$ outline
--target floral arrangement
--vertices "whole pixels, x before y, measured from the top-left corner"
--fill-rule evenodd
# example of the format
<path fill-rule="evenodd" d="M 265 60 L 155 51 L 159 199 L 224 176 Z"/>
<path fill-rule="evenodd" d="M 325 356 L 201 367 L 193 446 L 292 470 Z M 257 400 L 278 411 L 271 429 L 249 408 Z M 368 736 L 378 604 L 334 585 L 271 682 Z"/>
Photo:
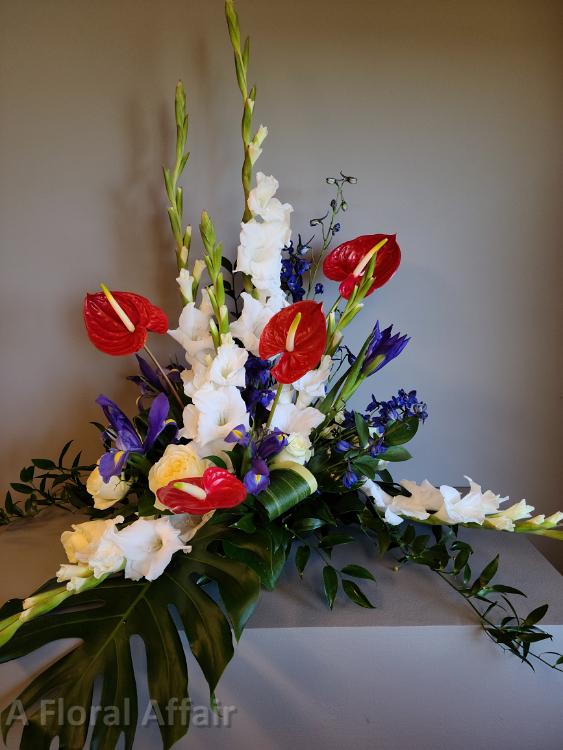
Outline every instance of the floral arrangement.
<path fill-rule="evenodd" d="M 323 557 L 322 590 L 331 609 L 339 590 L 360 607 L 373 607 L 358 582 L 374 579 L 372 571 L 354 564 L 338 569 L 330 561 L 333 547 L 354 543 L 358 531 L 373 541 L 374 555 L 397 550 L 399 564 L 425 565 L 450 584 L 472 606 L 487 635 L 531 665 L 536 659 L 562 672 L 563 657 L 553 652 L 535 653 L 533 645 L 551 637 L 538 626 L 547 605 L 520 617 L 512 603 L 519 590 L 493 581 L 498 565 L 497 556 L 475 577 L 470 568 L 471 547 L 457 535 L 460 525 L 563 538 L 562 513 L 536 515 L 524 500 L 514 504 L 471 481 L 465 494 L 452 487 L 393 480 L 388 466 L 411 457 L 405 446 L 429 415 L 415 390 L 402 390 L 385 402 L 372 397 L 363 413 L 345 408 L 356 391 L 402 352 L 410 338 L 376 322 L 356 355 L 343 344 L 345 329 L 398 270 L 402 254 L 395 235 L 369 233 L 330 248 L 347 207 L 343 192 L 357 180 L 344 174 L 326 181 L 336 191 L 326 214 L 309 222 L 315 233 L 309 241 L 291 241 L 291 205 L 278 199 L 278 180 L 254 170 L 268 132 L 262 124 L 254 133 L 252 124 L 256 90 L 248 87 L 249 41 L 242 42 L 234 3 L 226 0 L 226 15 L 243 105 L 242 132 L 244 209 L 235 266 L 224 255 L 209 214 L 202 212 L 199 229 L 205 253 L 201 259 L 190 258 L 192 227 L 184 224 L 181 176 L 188 161 L 186 97 L 180 82 L 175 95 L 176 149 L 174 166 L 164 171 L 182 307 L 177 327 L 171 330 L 165 313 L 143 296 L 106 287 L 85 297 L 83 315 L 88 338 L 97 349 L 111 356 L 136 355 L 140 373 L 129 378 L 139 388 L 138 413 L 131 419 L 105 394 L 97 399 L 105 420 L 98 425 L 105 450 L 95 466 L 82 465 L 80 454 L 68 465 L 69 442 L 56 460 L 34 459 L 11 487 L 23 500 L 8 492 L 0 522 L 33 515 L 48 506 L 62 506 L 91 517 L 61 535 L 65 558 L 54 578 L 27 599 L 9 601 L 0 612 L 1 661 L 13 660 L 55 639 L 74 637 L 83 642 L 42 671 L 19 696 L 27 714 L 21 748 L 45 747 L 58 735 L 61 747 L 82 748 L 88 727 L 40 721 L 36 702 L 45 695 L 90 708 L 95 678 L 102 677 L 101 702 L 131 703 L 132 720 L 125 726 L 93 721 L 92 747 L 114 747 L 123 731 L 128 749 L 135 738 L 136 682 L 128 639 L 137 634 L 146 644 L 149 696 L 160 705 L 188 697 L 187 667 L 179 633 L 183 630 L 208 683 L 212 700 L 218 681 L 264 587 L 272 590 L 289 559 L 302 577 L 312 552 Z M 150 336 L 168 334 L 182 347 L 181 359 L 163 367 L 146 344 Z M 188 731 L 185 719 L 159 726 L 166 749 Z M 339 283 L 336 301 L 325 304 L 323 277 Z M 10 726 L 4 711 L 2 730 Z"/>

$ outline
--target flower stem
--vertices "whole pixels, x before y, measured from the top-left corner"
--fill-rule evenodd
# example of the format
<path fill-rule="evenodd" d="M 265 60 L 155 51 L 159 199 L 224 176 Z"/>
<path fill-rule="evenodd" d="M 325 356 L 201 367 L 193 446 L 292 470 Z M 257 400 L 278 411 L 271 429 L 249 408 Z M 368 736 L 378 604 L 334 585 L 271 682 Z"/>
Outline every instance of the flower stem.
<path fill-rule="evenodd" d="M 182 411 L 184 408 L 184 404 L 181 398 L 171 382 L 163 367 L 162 367 L 157 359 L 147 345 L 145 345 L 144 349 L 147 354 L 157 368 L 166 383 L 169 390 L 176 400 Z"/>
<path fill-rule="evenodd" d="M 278 385 L 269 415 L 265 426 L 266 430 L 270 427 L 272 420 L 274 412 L 277 406 L 283 389 L 283 384 L 278 382 Z"/>

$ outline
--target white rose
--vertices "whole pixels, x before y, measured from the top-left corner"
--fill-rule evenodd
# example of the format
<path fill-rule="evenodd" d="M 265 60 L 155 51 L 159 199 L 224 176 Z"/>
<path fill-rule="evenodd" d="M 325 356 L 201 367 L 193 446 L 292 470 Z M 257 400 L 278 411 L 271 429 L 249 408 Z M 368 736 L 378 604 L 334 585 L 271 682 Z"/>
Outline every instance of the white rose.
<path fill-rule="evenodd" d="M 86 488 L 89 494 L 93 497 L 94 503 L 94 507 L 99 510 L 105 510 L 121 500 L 126 496 L 131 486 L 131 482 L 127 482 L 122 476 L 112 476 L 106 484 L 100 474 L 98 466 L 89 475 L 86 484 Z"/>
<path fill-rule="evenodd" d="M 156 495 L 158 489 L 166 486 L 172 481 L 189 477 L 201 477 L 210 463 L 200 458 L 191 445 L 178 445 L 170 444 L 166 448 L 162 457 L 151 467 L 148 477 L 149 489 Z"/>
<path fill-rule="evenodd" d="M 313 453 L 311 442 L 308 436 L 301 433 L 293 433 L 288 436 L 288 444 L 275 458 L 273 464 L 284 461 L 292 461 L 304 465 L 312 457 Z"/>

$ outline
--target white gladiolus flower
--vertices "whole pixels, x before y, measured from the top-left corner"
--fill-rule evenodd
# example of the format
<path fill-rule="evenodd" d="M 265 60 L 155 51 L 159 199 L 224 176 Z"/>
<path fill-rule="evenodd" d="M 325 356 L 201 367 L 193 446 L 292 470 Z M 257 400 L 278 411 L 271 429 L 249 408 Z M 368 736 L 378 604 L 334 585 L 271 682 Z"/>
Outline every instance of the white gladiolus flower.
<path fill-rule="evenodd" d="M 321 412 L 313 407 L 307 407 L 303 409 L 298 408 L 295 404 L 289 403 L 278 403 L 273 415 L 271 425 L 272 428 L 277 428 L 290 435 L 296 433 L 307 436 L 324 421 L 325 415 Z"/>
<path fill-rule="evenodd" d="M 248 207 L 253 214 L 261 216 L 267 211 L 268 205 L 276 193 L 279 187 L 279 182 L 272 176 L 267 176 L 261 172 L 257 172 L 256 177 L 256 186 L 250 192 L 248 198 Z"/>
<path fill-rule="evenodd" d="M 193 538 L 198 530 L 204 525 L 213 517 L 215 510 L 212 510 L 201 516 L 195 516 L 188 514 L 177 514 L 167 517 L 171 525 L 180 531 L 180 537 L 183 542 L 187 542 Z"/>
<path fill-rule="evenodd" d="M 445 484 L 439 488 L 443 498 L 443 504 L 434 517 L 447 524 L 464 523 L 475 523 L 482 524 L 486 516 L 497 512 L 500 504 L 508 498 L 501 498 L 490 491 L 482 492 L 481 486 L 473 482 L 469 477 L 465 477 L 470 483 L 469 492 L 462 498 L 458 490 Z"/>
<path fill-rule="evenodd" d="M 138 580 L 143 577 L 151 582 L 160 576 L 170 562 L 174 553 L 180 550 L 187 552 L 191 551 L 191 547 L 185 545 L 181 538 L 181 530 L 175 527 L 167 517 L 154 520 L 140 519 L 116 534 L 118 545 L 125 559 L 125 577 L 134 580 Z"/>
<path fill-rule="evenodd" d="M 268 133 L 268 128 L 261 124 L 254 137 L 249 145 L 248 149 L 252 165 L 254 165 L 257 160 L 261 154 L 262 150 L 261 146 L 266 137 Z"/>
<path fill-rule="evenodd" d="M 426 520 L 429 516 L 420 498 L 414 496 L 408 497 L 400 495 L 393 497 L 384 492 L 376 483 L 371 480 L 367 479 L 362 483 L 362 489 L 367 495 L 373 499 L 377 508 L 384 512 L 385 521 L 391 525 L 398 525 L 403 522 L 405 517 L 417 520 Z"/>
<path fill-rule="evenodd" d="M 246 385 L 245 376 L 245 364 L 248 358 L 248 352 L 239 346 L 234 342 L 231 334 L 223 334 L 220 345 L 209 369 L 209 377 L 212 382 L 220 386 L 237 386 L 242 388 Z"/>
<path fill-rule="evenodd" d="M 225 442 L 224 438 L 239 424 L 249 427 L 248 415 L 246 411 L 246 406 L 238 389 L 234 386 L 214 387 L 210 383 L 193 394 L 193 404 L 187 406 L 184 410 L 184 427 L 180 432 L 181 436 L 194 441 L 194 447 L 200 455 L 209 455 L 219 450 L 229 450 L 232 446 Z"/>
<path fill-rule="evenodd" d="M 93 574 L 92 569 L 87 565 L 82 565 L 62 564 L 59 568 L 56 574 L 57 582 L 67 582 L 66 589 L 74 593 L 78 593 L 88 581 L 88 580 Z"/>
<path fill-rule="evenodd" d="M 179 274 L 176 280 L 177 283 L 183 296 L 191 302 L 193 302 L 193 286 L 194 278 L 190 272 L 187 268 L 182 268 L 179 272 Z"/>
<path fill-rule="evenodd" d="M 510 531 L 514 531 L 514 521 L 531 518 L 530 517 L 534 507 L 527 504 L 525 500 L 523 500 L 505 509 L 504 509 L 492 516 L 488 516 L 486 520 L 488 524 L 499 530 Z"/>
<path fill-rule="evenodd" d="M 238 249 L 236 270 L 250 274 L 252 278 L 262 284 L 254 283 L 259 288 L 264 288 L 266 281 L 274 285 L 277 279 L 277 288 L 280 284 L 279 276 L 281 269 L 281 249 L 288 244 L 291 236 L 289 221 L 273 221 L 260 223 L 253 219 L 241 225 L 240 244 Z"/>
<path fill-rule="evenodd" d="M 330 376 L 332 364 L 332 358 L 328 355 L 324 355 L 321 359 L 320 363 L 317 369 L 309 371 L 299 379 L 293 383 L 294 388 L 298 391 L 297 407 L 304 408 L 309 405 L 313 400 L 324 396 L 326 390 L 325 385 Z"/>
<path fill-rule="evenodd" d="M 209 370 L 213 360 L 211 355 L 207 354 L 203 363 L 195 359 L 191 364 L 191 368 L 182 371 L 180 376 L 184 385 L 184 393 L 191 398 L 194 392 L 202 388 L 205 384 L 209 382 Z"/>
<path fill-rule="evenodd" d="M 545 514 L 540 514 L 531 518 L 526 522 L 530 524 L 531 525 L 537 526 L 541 526 L 544 524 L 545 518 Z"/>
<path fill-rule="evenodd" d="M 242 342 L 246 350 L 257 356 L 259 355 L 259 342 L 260 336 L 264 328 L 276 311 L 275 305 L 271 306 L 254 298 L 248 292 L 243 292 L 241 296 L 243 300 L 244 304 L 242 312 L 238 319 L 231 323 L 230 328 L 233 335 Z"/>
<path fill-rule="evenodd" d="M 100 578 L 105 575 L 116 572 L 122 569 L 125 561 L 123 552 L 117 540 L 119 534 L 114 527 L 108 529 L 100 541 L 95 551 L 89 557 L 88 563 L 93 572 L 94 578 Z"/>
<path fill-rule="evenodd" d="M 188 362 L 195 360 L 202 361 L 206 355 L 214 352 L 213 342 L 209 332 L 209 324 L 212 312 L 207 295 L 203 295 L 202 303 L 199 310 L 193 302 L 189 302 L 183 309 L 179 321 L 179 327 L 174 330 L 170 330 L 169 334 L 185 349 Z"/>
<path fill-rule="evenodd" d="M 544 524 L 551 528 L 557 526 L 563 519 L 563 512 L 558 511 L 545 518 Z"/>
<path fill-rule="evenodd" d="M 89 476 L 86 483 L 87 492 L 93 497 L 95 509 L 105 510 L 121 500 L 126 496 L 131 486 L 131 482 L 127 482 L 122 476 L 112 476 L 106 484 L 101 476 L 97 465 Z"/>
<path fill-rule="evenodd" d="M 400 484 L 411 494 L 418 506 L 423 508 L 428 511 L 438 511 L 444 503 L 442 493 L 427 480 L 425 480 L 419 485 L 414 482 L 407 480 L 401 480 Z M 386 463 L 382 461 L 377 468 L 381 469 L 381 464 Z"/>
<path fill-rule="evenodd" d="M 304 465 L 309 461 L 313 454 L 311 441 L 308 436 L 298 432 L 288 434 L 288 444 L 273 460 L 272 465 L 285 461 L 290 461 Z"/>

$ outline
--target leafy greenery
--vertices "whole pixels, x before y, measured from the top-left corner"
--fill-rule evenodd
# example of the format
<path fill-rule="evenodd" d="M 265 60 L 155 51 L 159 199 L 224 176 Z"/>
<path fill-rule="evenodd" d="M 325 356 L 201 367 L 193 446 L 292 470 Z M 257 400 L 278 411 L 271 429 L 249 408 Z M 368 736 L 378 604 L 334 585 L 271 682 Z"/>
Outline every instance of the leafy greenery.
<path fill-rule="evenodd" d="M 213 692 L 221 675 L 233 654 L 233 634 L 238 640 L 258 600 L 261 579 L 246 563 L 224 557 L 222 548 L 247 550 L 251 544 L 257 559 L 263 554 L 263 544 L 242 532 L 224 525 L 210 523 L 199 532 L 189 555 L 177 554 L 164 574 L 153 582 L 109 578 L 92 591 L 79 594 L 50 614 L 24 625 L 0 652 L 0 660 L 4 662 L 27 654 L 45 644 L 63 638 L 81 638 L 83 643 L 47 667 L 19 696 L 28 717 L 21 743 L 22 750 L 48 747 L 52 738 L 59 735 L 61 747 L 83 747 L 88 726 L 59 725 L 55 715 L 42 724 L 38 702 L 42 698 L 63 699 L 65 705 L 91 706 L 95 681 L 100 675 L 103 681 L 100 703 L 124 708 L 127 698 L 131 707 L 131 720 L 127 726 L 108 726 L 98 714 L 94 719 L 92 748 L 113 748 L 121 732 L 125 732 L 126 748 L 131 748 L 136 730 L 137 702 L 136 675 L 132 664 L 130 638 L 138 635 L 145 643 L 150 699 L 156 701 L 163 715 L 170 700 L 188 698 L 188 671 L 180 636 L 184 630 L 191 648 Z M 169 748 L 188 730 L 177 713 L 175 722 L 159 726 L 164 747 Z M 0 619 L 21 609 L 21 600 L 11 600 L 0 612 Z M 220 599 L 206 590 L 208 581 L 216 581 Z M 2 730 L 6 735 L 8 711 L 2 717 Z"/>
<path fill-rule="evenodd" d="M 81 452 L 75 455 L 69 466 L 63 465 L 72 444 L 71 440 L 64 445 L 57 461 L 44 458 L 32 459 L 31 464 L 20 471 L 20 481 L 11 483 L 11 490 L 6 493 L 4 508 L 0 508 L 0 525 L 5 525 L 16 519 L 33 516 L 47 507 L 55 506 L 70 510 L 83 510 L 92 506 L 92 500 L 82 480 L 83 476 L 93 470 L 94 466 L 81 464 Z M 14 499 L 14 493 L 20 495 L 21 499 Z"/>

